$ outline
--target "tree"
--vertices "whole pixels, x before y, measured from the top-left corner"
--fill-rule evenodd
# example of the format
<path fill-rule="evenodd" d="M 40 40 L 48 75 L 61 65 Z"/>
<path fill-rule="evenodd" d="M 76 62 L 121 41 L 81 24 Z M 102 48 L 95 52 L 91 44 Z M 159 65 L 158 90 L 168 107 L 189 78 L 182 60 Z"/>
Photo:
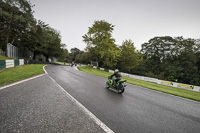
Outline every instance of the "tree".
<path fill-rule="evenodd" d="M 4 1 L 0 1 L 0 24 L 0 35 L 3 41 L 2 40 L 1 46 L 4 50 L 5 48 L 7 43 L 11 43 L 12 45 L 16 40 L 15 46 L 20 47 L 24 47 L 19 44 L 21 43 L 16 43 L 23 37 L 21 36 L 28 34 L 30 31 L 34 31 L 35 29 L 36 24 L 35 20 L 33 16 L 32 6 L 31 6 L 30 2 L 29 2 L 25 0 L 2 0 Z"/>
<path fill-rule="evenodd" d="M 78 48 L 74 47 L 76 48 L 73 48 L 69 51 L 71 51 L 71 54 L 72 58 L 71 56 L 72 61 L 75 61 L 76 56 L 81 52 Z"/>
<path fill-rule="evenodd" d="M 153 74 L 158 75 L 162 72 L 163 72 L 164 66 L 163 67 L 162 62 L 168 57 L 172 56 L 176 56 L 178 55 L 176 45 L 176 40 L 171 37 L 167 36 L 163 37 L 154 37 L 154 38 L 149 40 L 148 43 L 146 43 L 142 44 L 142 48 L 141 51 L 144 55 L 144 59 L 146 59 L 145 63 L 146 65 L 146 71 L 148 72 L 152 72 Z"/>
<path fill-rule="evenodd" d="M 195 55 L 196 51 L 195 46 L 196 48 L 195 40 L 190 38 L 188 39 L 178 38 L 178 43 L 182 44 L 182 46 L 179 57 L 178 58 L 178 62 L 179 60 L 182 69 L 181 74 L 178 78 L 178 81 L 181 82 L 191 84 L 199 85 L 200 76 L 198 72 L 198 66 L 196 66 L 198 59 L 197 61 L 197 56 Z"/>
<path fill-rule="evenodd" d="M 199 81 L 200 77 L 199 73 L 198 58 L 200 48 L 199 45 L 198 41 L 193 39 L 185 39 L 182 37 L 174 37 L 176 38 L 168 37 L 156 37 L 154 38 L 149 40 L 149 42 L 142 45 L 142 51 L 144 55 L 145 61 L 144 65 L 146 73 L 147 77 L 149 72 L 150 73 L 154 76 L 163 79 L 167 80 L 180 82 L 190 84 L 199 85 Z"/>
<path fill-rule="evenodd" d="M 114 27 L 115 26 L 105 21 L 101 20 L 102 21 L 95 21 L 92 27 L 89 27 L 89 31 L 83 36 L 83 40 L 87 45 L 86 50 L 92 54 L 94 60 L 92 61 L 96 61 L 100 63 L 98 64 L 103 67 L 110 68 L 115 68 L 116 65 L 120 55 L 120 51 L 116 44 L 115 45 L 115 41 L 112 37 L 112 32 Z"/>
<path fill-rule="evenodd" d="M 62 48 L 61 51 L 63 52 L 61 52 L 59 57 L 58 60 L 64 62 L 69 62 L 69 53 L 67 49 Z"/>
<path fill-rule="evenodd" d="M 48 24 L 45 24 L 45 22 L 39 20 L 37 24 L 37 28 L 36 33 L 33 34 L 29 39 L 29 44 L 28 42 L 26 43 L 31 45 L 27 45 L 28 49 L 34 52 L 34 56 L 33 59 L 35 60 L 38 55 L 43 54 L 46 58 L 48 62 L 48 58 L 53 57 L 57 57 L 61 56 L 63 51 L 62 49 L 64 46 L 65 45 L 61 43 L 61 38 L 60 33 L 56 30 L 48 26 Z"/>
<path fill-rule="evenodd" d="M 81 51 L 77 56 L 76 54 L 75 62 L 80 63 L 86 64 L 90 63 L 89 56 L 88 52 Z"/>
<path fill-rule="evenodd" d="M 134 48 L 134 43 L 130 40 L 125 40 L 120 48 L 121 52 L 121 54 L 119 64 L 121 71 L 130 73 L 132 69 L 133 70 L 139 63 L 139 56 L 138 51 L 137 53 L 135 46 Z"/>

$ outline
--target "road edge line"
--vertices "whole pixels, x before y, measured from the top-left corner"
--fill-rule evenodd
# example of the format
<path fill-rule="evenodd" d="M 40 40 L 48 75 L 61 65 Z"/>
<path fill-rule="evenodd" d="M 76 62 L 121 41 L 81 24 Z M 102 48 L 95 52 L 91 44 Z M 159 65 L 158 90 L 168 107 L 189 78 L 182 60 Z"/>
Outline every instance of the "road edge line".
<path fill-rule="evenodd" d="M 40 77 L 44 75 L 48 74 L 46 70 L 45 71 L 45 66 L 46 66 L 48 65 L 44 65 L 43 68 L 43 69 L 45 73 L 44 74 L 40 74 L 36 76 L 31 77 L 20 81 L 18 81 L 14 83 L 12 83 L 8 85 L 0 87 L 0 90 L 13 86 L 27 81 Z"/>
<path fill-rule="evenodd" d="M 61 91 L 65 93 L 67 97 L 71 100 L 84 112 L 98 125 L 106 132 L 109 133 L 115 133 L 100 120 L 91 112 L 84 106 L 79 102 L 72 96 L 63 88 L 51 77 L 48 75 L 50 79 L 54 82 L 54 84 L 58 86 Z"/>
<path fill-rule="evenodd" d="M 13 83 L 10 84 L 2 87 L 0 87 L 0 90 L 13 86 L 27 81 L 40 77 L 45 75 L 47 74 L 42 74 L 29 78 L 23 80 Z"/>
<path fill-rule="evenodd" d="M 47 65 L 45 65 L 44 64 L 43 69 L 46 75 L 47 74 L 48 74 L 45 68 Z"/>

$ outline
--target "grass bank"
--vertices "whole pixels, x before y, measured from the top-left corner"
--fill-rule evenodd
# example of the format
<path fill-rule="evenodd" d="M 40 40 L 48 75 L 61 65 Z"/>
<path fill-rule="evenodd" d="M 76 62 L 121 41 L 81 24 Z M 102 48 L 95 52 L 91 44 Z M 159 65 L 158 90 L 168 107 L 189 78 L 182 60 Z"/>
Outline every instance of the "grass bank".
<path fill-rule="evenodd" d="M 10 58 L 5 56 L 0 55 L 0 60 L 3 60 L 12 59 L 14 58 Z"/>
<path fill-rule="evenodd" d="M 19 66 L 11 68 L 8 68 L 0 71 L 0 86 L 2 86 L 15 82 L 28 78 L 34 76 L 44 73 L 43 68 L 44 65 L 36 64 L 38 65 L 27 65 Z"/>
<path fill-rule="evenodd" d="M 198 92 L 182 89 L 174 87 L 167 86 L 154 83 L 141 80 L 131 78 L 127 77 L 122 77 L 127 80 L 127 84 L 128 83 L 143 87 L 158 91 L 174 95 L 186 98 L 193 100 L 198 101 L 200 102 L 200 92 Z M 96 75 L 103 77 L 107 77 L 106 78 L 111 75 L 111 73 L 103 71 L 102 71 L 88 67 L 89 66 L 86 66 L 82 67 L 78 67 L 79 70 L 82 71 Z"/>

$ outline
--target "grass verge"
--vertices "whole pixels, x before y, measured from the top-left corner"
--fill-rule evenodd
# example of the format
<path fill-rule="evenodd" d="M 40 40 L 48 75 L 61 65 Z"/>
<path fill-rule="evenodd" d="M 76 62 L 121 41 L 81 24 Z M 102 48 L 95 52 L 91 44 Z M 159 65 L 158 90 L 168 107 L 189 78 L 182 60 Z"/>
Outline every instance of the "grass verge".
<path fill-rule="evenodd" d="M 1 56 L 0 54 L 0 60 L 3 60 L 12 59 L 14 58 L 5 57 L 7 56 Z"/>
<path fill-rule="evenodd" d="M 0 86 L 2 86 L 15 82 L 28 78 L 34 76 L 44 73 L 43 68 L 44 65 L 40 65 L 36 64 L 38 65 L 26 65 L 14 67 L 12 68 L 8 68 L 0 71 Z"/>
<path fill-rule="evenodd" d="M 143 87 L 158 91 L 174 95 L 182 97 L 193 100 L 198 101 L 200 102 L 200 92 L 198 92 L 182 89 L 174 87 L 167 86 L 154 83 L 145 81 L 132 78 L 127 77 L 123 77 L 123 79 L 126 79 L 128 83 Z M 78 67 L 79 70 L 82 71 L 96 75 L 103 77 L 107 77 L 106 78 L 111 75 L 111 73 L 103 71 L 102 71 L 88 67 L 89 66 L 86 66 L 82 67 Z"/>

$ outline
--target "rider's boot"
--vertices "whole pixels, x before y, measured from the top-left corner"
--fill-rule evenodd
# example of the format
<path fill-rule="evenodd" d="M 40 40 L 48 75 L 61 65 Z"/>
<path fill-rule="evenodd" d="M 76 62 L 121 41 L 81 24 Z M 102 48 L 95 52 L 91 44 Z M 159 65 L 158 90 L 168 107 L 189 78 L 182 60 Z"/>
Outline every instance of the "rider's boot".
<path fill-rule="evenodd" d="M 114 84 L 116 84 L 114 80 L 113 83 L 113 87 L 117 86 Z"/>

